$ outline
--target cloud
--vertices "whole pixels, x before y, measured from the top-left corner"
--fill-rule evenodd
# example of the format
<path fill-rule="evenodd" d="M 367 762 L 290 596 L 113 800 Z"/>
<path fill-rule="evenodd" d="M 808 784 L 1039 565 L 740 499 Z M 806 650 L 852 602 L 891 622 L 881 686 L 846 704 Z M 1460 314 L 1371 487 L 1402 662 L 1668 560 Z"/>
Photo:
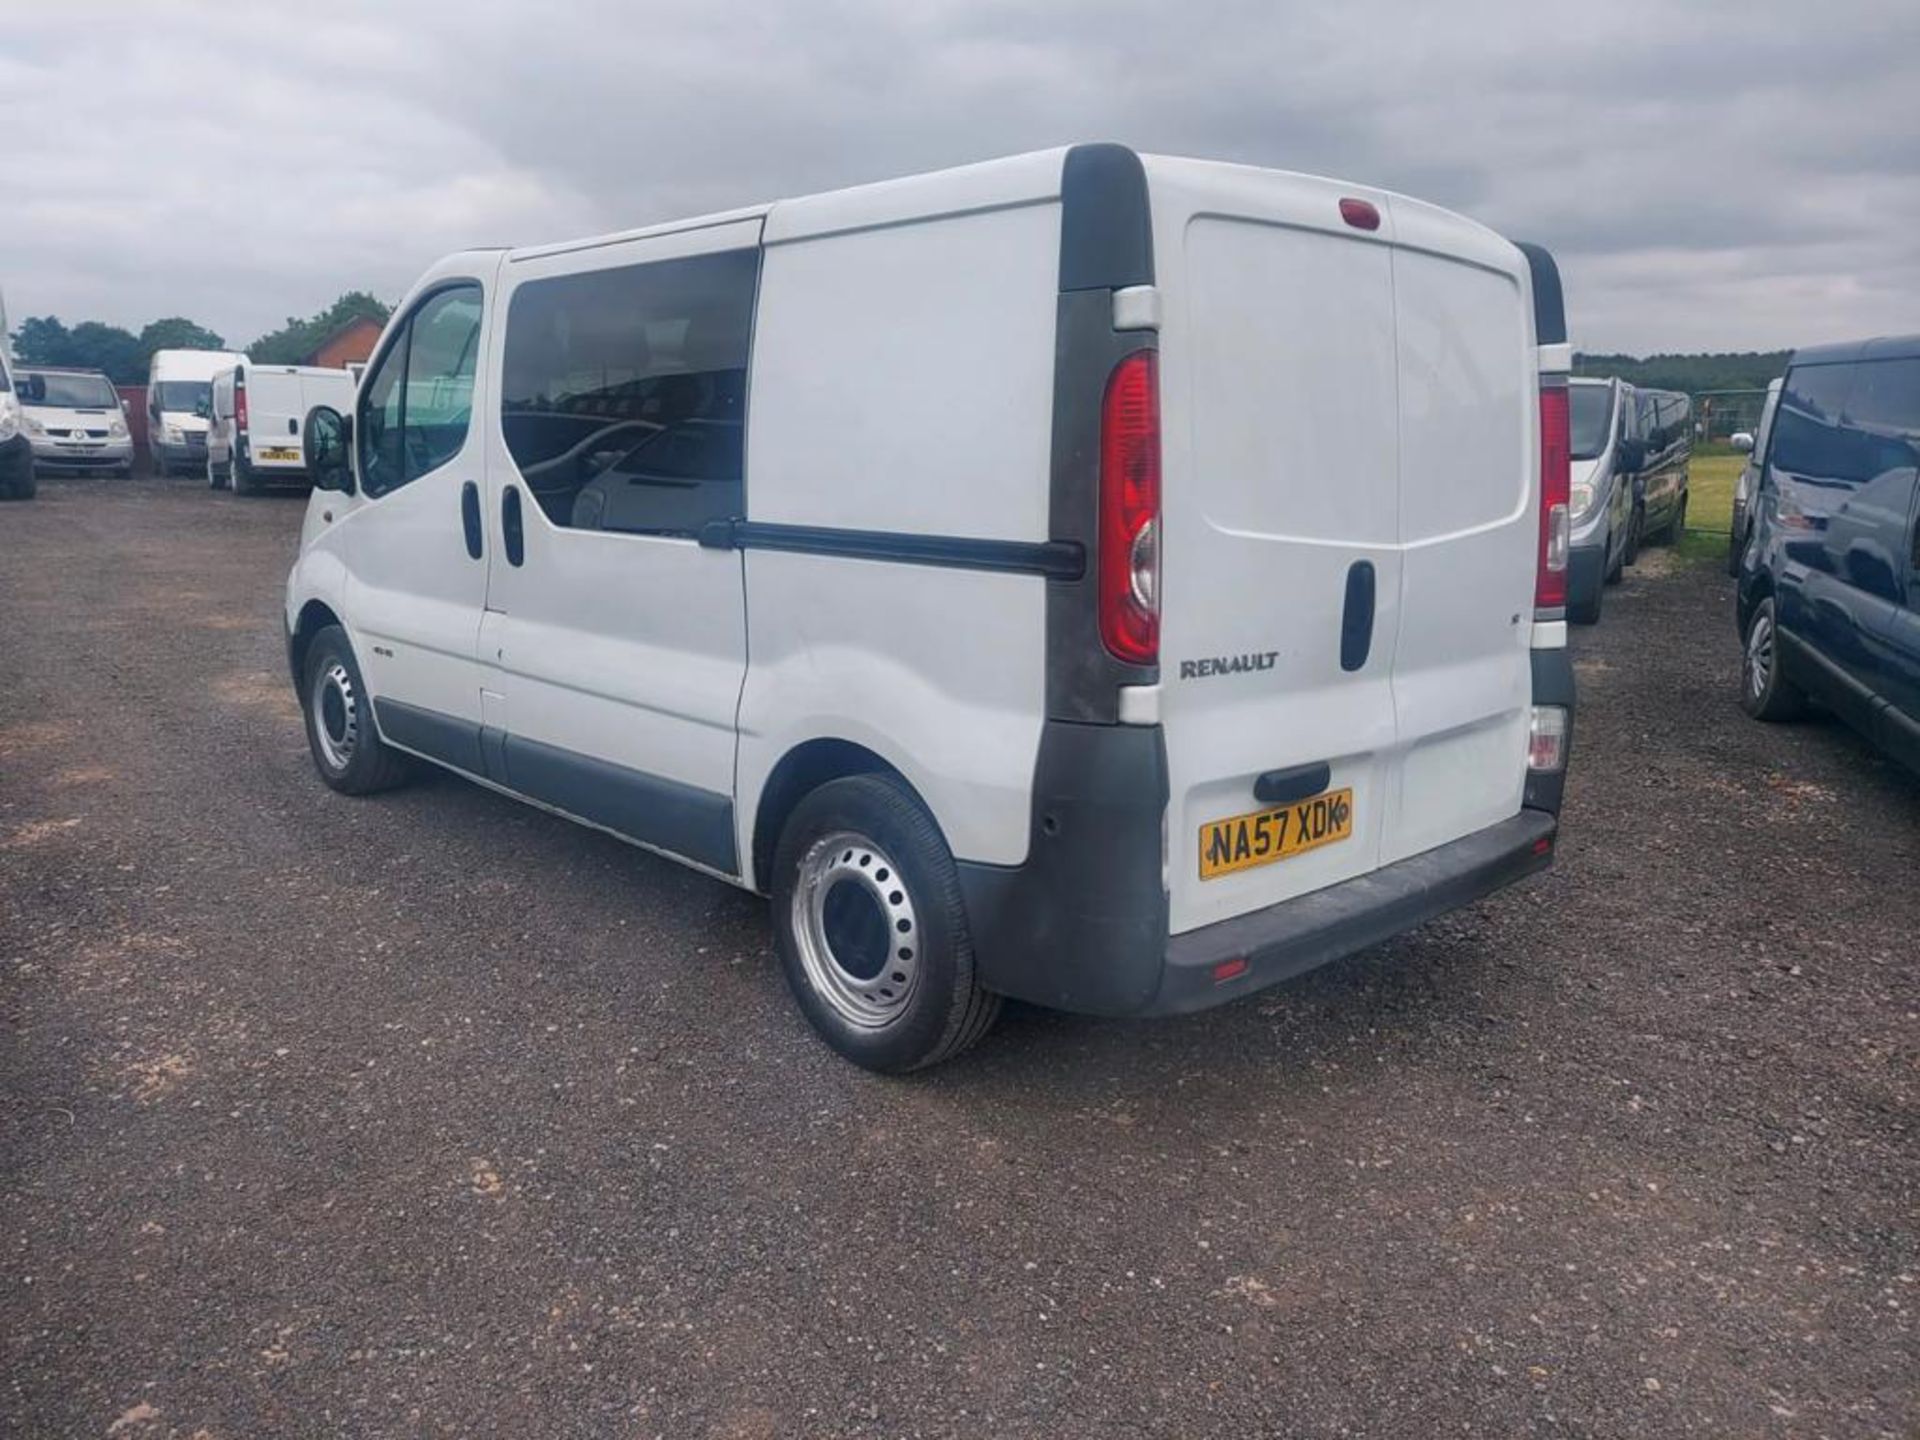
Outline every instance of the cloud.
<path fill-rule="evenodd" d="M 1920 9 L 1904 0 L 1830 0 L 1816 10 L 1760 3 L 1524 3 L 1290 5 L 1129 0 L 825 0 L 777 5 L 393 0 L 385 4 L 123 7 L 72 1 L 10 18 L 0 73 L 0 124 L 12 139 L 0 263 L 11 312 L 138 323 L 184 312 L 242 342 L 353 287 L 396 297 L 435 256 L 461 247 L 563 238 L 1086 138 L 1337 175 L 1418 195 L 1554 248 L 1563 261 L 1576 344 L 1598 350 L 1764 348 L 1920 328 L 1920 107 L 1909 58 L 1920 51 Z"/>

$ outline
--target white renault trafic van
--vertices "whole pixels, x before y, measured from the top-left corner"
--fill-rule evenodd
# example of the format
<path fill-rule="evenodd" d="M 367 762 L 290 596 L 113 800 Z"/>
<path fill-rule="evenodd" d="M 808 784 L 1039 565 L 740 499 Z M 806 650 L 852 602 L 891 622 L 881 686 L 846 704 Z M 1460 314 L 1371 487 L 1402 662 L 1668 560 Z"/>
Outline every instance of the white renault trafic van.
<path fill-rule="evenodd" d="M 322 779 L 349 794 L 390 786 L 418 756 L 772 896 L 777 952 L 801 1006 L 829 1043 L 864 1066 L 901 1071 L 952 1056 L 986 1031 L 1004 996 L 1106 1016 L 1169 1014 L 1219 1004 L 1365 946 L 1549 864 L 1575 698 L 1565 648 L 1569 353 L 1552 259 L 1433 206 L 1345 183 L 1091 144 L 568 244 L 455 255 L 432 268 L 391 320 L 347 418 L 318 409 L 305 426 L 317 484 L 286 596 L 290 661 Z"/>
<path fill-rule="evenodd" d="M 231 488 L 237 495 L 250 495 L 269 485 L 305 482 L 308 477 L 301 426 L 308 411 L 322 405 L 341 411 L 350 410 L 357 380 L 347 369 L 265 364 L 245 359 L 213 376 L 205 449 L 207 479 L 212 489 Z"/>

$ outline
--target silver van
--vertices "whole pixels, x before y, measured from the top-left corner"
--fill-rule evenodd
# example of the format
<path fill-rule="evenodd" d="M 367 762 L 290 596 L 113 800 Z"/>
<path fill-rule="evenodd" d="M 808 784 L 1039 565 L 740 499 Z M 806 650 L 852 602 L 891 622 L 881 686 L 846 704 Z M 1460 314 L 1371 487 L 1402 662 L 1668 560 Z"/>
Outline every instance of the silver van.
<path fill-rule="evenodd" d="M 1623 444 L 1633 403 L 1633 388 L 1616 379 L 1575 378 L 1569 382 L 1571 481 L 1571 550 L 1568 575 L 1567 619 L 1578 624 L 1592 624 L 1599 620 L 1605 586 L 1616 583 L 1633 556 L 1635 541 L 1633 473 L 1624 462 L 1631 447 Z"/>

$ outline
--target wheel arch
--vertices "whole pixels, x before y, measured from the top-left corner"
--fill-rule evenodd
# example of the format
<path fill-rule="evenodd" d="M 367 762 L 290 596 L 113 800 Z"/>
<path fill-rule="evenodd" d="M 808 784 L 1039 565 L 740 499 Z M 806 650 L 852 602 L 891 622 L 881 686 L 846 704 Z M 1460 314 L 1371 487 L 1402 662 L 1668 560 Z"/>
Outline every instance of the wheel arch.
<path fill-rule="evenodd" d="M 1736 629 L 1743 645 L 1754 613 L 1761 601 L 1775 595 L 1775 585 L 1772 576 L 1765 566 L 1757 567 L 1750 576 L 1742 576 L 1736 590 Z M 1776 612 L 1776 627 L 1779 618 Z"/>
<path fill-rule="evenodd" d="M 756 801 L 748 856 L 752 872 L 744 877 L 755 890 L 767 893 L 774 852 L 785 823 L 805 796 L 831 781 L 861 774 L 882 774 L 897 782 L 922 808 L 932 812 L 916 788 L 897 767 L 868 747 L 838 737 L 816 737 L 795 745 L 784 754 L 769 773 Z"/>
<path fill-rule="evenodd" d="M 303 606 L 288 640 L 288 660 L 292 681 L 297 692 L 302 686 L 307 655 L 314 637 L 323 629 L 330 625 L 346 628 L 337 614 L 323 601 L 311 598 Z"/>

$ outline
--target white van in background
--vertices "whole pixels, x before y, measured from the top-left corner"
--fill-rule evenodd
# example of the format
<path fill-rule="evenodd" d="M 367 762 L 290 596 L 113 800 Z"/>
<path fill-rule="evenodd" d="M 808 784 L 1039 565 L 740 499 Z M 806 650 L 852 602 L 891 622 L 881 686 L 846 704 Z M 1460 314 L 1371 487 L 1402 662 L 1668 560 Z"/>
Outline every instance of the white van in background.
<path fill-rule="evenodd" d="M 344 413 L 352 408 L 355 379 L 346 369 L 261 364 L 247 359 L 215 375 L 211 388 L 211 411 L 206 442 L 206 473 L 211 488 L 230 488 L 237 494 L 250 494 L 267 485 L 308 482 L 302 432 L 305 415 L 314 407 L 323 405 Z"/>
<path fill-rule="evenodd" d="M 155 472 L 163 477 L 178 473 L 200 473 L 204 467 L 212 379 L 217 373 L 244 360 L 244 356 L 235 352 L 171 349 L 155 351 L 151 360 L 147 392 L 148 442 Z"/>
<path fill-rule="evenodd" d="M 1004 996 L 1100 1015 L 1171 1015 L 1229 1001 L 1381 940 L 1551 863 L 1575 702 L 1564 620 L 1569 500 L 1567 338 L 1553 259 L 1426 203 L 1344 182 L 1090 144 L 568 244 L 456 254 L 431 268 L 390 320 L 348 417 L 317 410 L 306 426 L 315 485 L 285 600 L 290 665 L 321 779 L 348 794 L 397 784 L 417 756 L 771 896 L 776 950 L 800 1007 L 831 1046 L 871 1069 L 906 1070 L 956 1055 L 988 1029 Z"/>

